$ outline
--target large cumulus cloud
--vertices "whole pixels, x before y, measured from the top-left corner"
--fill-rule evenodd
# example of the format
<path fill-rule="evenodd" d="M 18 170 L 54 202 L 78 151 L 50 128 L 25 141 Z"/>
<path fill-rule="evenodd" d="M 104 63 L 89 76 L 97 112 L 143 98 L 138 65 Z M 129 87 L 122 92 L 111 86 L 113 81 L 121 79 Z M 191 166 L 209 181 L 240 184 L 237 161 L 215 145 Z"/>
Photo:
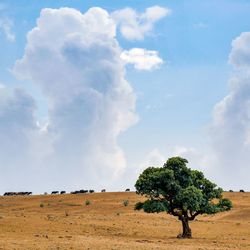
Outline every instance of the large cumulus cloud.
<path fill-rule="evenodd" d="M 36 160 L 35 146 L 38 150 L 38 144 L 33 143 L 34 138 L 38 139 L 40 135 L 38 128 L 35 122 L 35 113 L 36 107 L 34 99 L 22 89 L 9 90 L 6 88 L 0 86 L 0 159 L 1 181 L 1 191 L 15 189 L 25 189 L 28 180 L 27 175 L 32 172 L 33 164 Z M 36 173 L 32 176 L 35 177 Z"/>
<path fill-rule="evenodd" d="M 17 156 L 20 148 L 28 148 L 30 143 L 29 141 L 32 131 L 36 130 L 36 124 L 34 123 L 34 119 L 35 103 L 32 97 L 27 94 L 26 92 L 21 89 L 14 89 L 13 91 L 9 91 L 4 87 L 0 85 L 0 142 L 1 140 L 0 149 L 0 156 L 1 166 L 17 160 L 15 157 L 9 158 L 10 152 L 13 156 Z"/>
<path fill-rule="evenodd" d="M 16 164 L 17 170 L 26 171 L 28 178 L 22 181 L 32 183 L 31 179 L 35 179 L 37 190 L 53 188 L 70 188 L 91 187 L 100 188 L 105 185 L 107 187 L 115 178 L 121 174 L 126 165 L 124 154 L 117 142 L 118 136 L 138 120 L 135 110 L 135 95 L 132 88 L 125 78 L 124 62 L 120 59 L 121 49 L 115 37 L 116 28 L 115 24 L 106 11 L 100 8 L 92 8 L 83 14 L 75 9 L 65 8 L 58 9 L 43 9 L 37 21 L 37 25 L 27 34 L 27 43 L 23 57 L 15 63 L 13 71 L 18 78 L 30 81 L 40 88 L 48 104 L 48 119 L 46 129 L 37 127 L 34 115 L 35 105 L 30 97 L 18 93 L 14 94 L 14 100 L 22 105 L 13 105 L 21 111 L 9 110 L 7 114 L 3 113 L 4 120 L 15 125 L 9 118 L 12 114 L 14 119 L 20 116 L 21 121 L 16 123 L 22 128 L 17 128 L 18 134 L 23 128 L 27 128 L 29 136 L 23 135 L 22 143 L 29 143 L 33 157 L 24 157 L 27 165 L 23 166 L 23 160 Z M 20 145 L 20 153 L 27 149 L 27 145 Z M 10 103 L 12 99 L 8 99 L 1 107 L 1 110 L 5 110 L 2 106 Z M 10 141 L 9 149 L 15 143 Z M 30 171 L 31 164 L 34 171 Z M 11 158 L 11 152 L 7 155 Z M 25 141 L 30 138 L 29 142 Z"/>
<path fill-rule="evenodd" d="M 235 75 L 230 79 L 229 84 L 230 89 L 228 95 L 225 97 L 215 106 L 213 114 L 213 123 L 210 129 L 211 140 L 215 156 L 214 169 L 216 172 L 217 178 L 221 184 L 228 188 L 233 188 L 237 189 L 242 188 L 250 188 L 249 184 L 250 166 L 249 168 L 250 156 L 250 77 L 249 73 L 250 67 L 250 32 L 244 32 L 232 42 L 232 49 L 229 58 L 229 62 L 235 67 Z"/>

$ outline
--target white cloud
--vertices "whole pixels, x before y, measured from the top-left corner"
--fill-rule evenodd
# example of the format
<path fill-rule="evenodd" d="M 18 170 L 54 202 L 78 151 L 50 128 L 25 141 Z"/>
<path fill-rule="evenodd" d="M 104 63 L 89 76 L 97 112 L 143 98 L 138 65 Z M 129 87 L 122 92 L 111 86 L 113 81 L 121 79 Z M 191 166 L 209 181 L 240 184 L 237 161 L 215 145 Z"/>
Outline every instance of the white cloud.
<path fill-rule="evenodd" d="M 143 170 L 149 167 L 153 167 L 151 166 L 158 167 L 162 167 L 165 162 L 166 162 L 167 158 L 165 158 L 158 148 L 155 148 L 151 150 L 142 162 L 138 164 L 139 165 L 133 168 L 135 169 L 131 169 L 129 175 L 132 173 L 132 177 L 130 176 L 128 176 L 131 180 L 131 178 L 133 179 L 133 183 L 135 183 L 136 179 Z"/>
<path fill-rule="evenodd" d="M 118 136 L 124 131 L 138 121 L 135 112 L 135 95 L 130 85 L 126 80 L 124 74 L 124 63 L 120 58 L 121 50 L 115 36 L 115 24 L 106 11 L 100 8 L 92 8 L 83 14 L 76 10 L 67 8 L 59 9 L 43 9 L 37 21 L 37 26 L 28 33 L 25 52 L 22 58 L 15 63 L 14 72 L 19 78 L 28 79 L 40 88 L 48 103 L 48 123 L 45 127 L 40 125 L 33 116 L 29 119 L 34 129 L 29 127 L 32 148 L 24 145 L 20 148 L 35 156 L 21 161 L 12 172 L 20 169 L 29 176 L 29 179 L 18 179 L 18 183 L 22 182 L 31 187 L 35 186 L 40 192 L 53 188 L 84 188 L 93 187 L 97 188 L 108 187 L 117 176 L 121 174 L 126 166 L 126 160 L 122 151 L 117 142 Z M 12 122 L 15 123 L 15 118 L 19 112 L 14 112 Z M 28 127 L 20 122 L 19 126 Z M 33 115 L 33 108 L 28 108 Z M 28 106 L 27 102 L 23 102 L 24 106 Z M 5 109 L 8 102 L 5 101 Z M 11 157 L 11 153 L 5 156 Z M 15 140 L 9 142 L 14 144 Z M 7 138 L 10 133 L 6 133 Z M 4 184 L 5 180 L 0 181 Z"/>
<path fill-rule="evenodd" d="M 13 42 L 15 41 L 15 35 L 12 30 L 13 26 L 13 22 L 8 18 L 1 18 L 0 16 L 0 32 L 2 32 L 5 36 L 8 41 Z"/>
<path fill-rule="evenodd" d="M 133 189 L 134 184 L 139 176 L 146 168 L 154 166 L 155 167 L 162 167 L 167 160 L 171 157 L 179 156 L 187 159 L 189 163 L 188 166 L 194 169 L 198 169 L 204 172 L 207 177 L 209 177 L 208 173 L 207 162 L 207 158 L 194 148 L 187 147 L 181 146 L 176 146 L 167 148 L 163 151 L 158 148 L 157 147 L 148 152 L 143 161 L 139 162 L 139 164 L 133 165 L 127 168 L 124 175 L 122 175 L 122 181 L 120 178 L 119 183 L 126 183 L 128 186 L 123 186 L 124 188 L 128 187 Z"/>
<path fill-rule="evenodd" d="M 214 151 L 217 161 L 217 166 L 216 170 L 222 179 L 221 182 L 225 185 L 230 188 L 229 183 L 236 188 L 240 189 L 240 185 L 249 187 L 249 182 L 248 177 L 250 173 L 249 163 L 250 159 L 250 146 L 249 142 L 250 128 L 250 77 L 244 78 L 236 78 L 231 80 L 231 86 L 229 94 L 215 106 L 213 115 L 214 119 L 210 129 L 210 134 Z M 223 173 L 226 176 L 223 178 Z"/>
<path fill-rule="evenodd" d="M 241 69 L 242 68 L 246 70 L 249 70 L 250 66 L 250 32 L 243 32 L 242 34 L 232 41 L 232 48 L 231 52 L 229 56 L 229 62 L 237 68 Z"/>
<path fill-rule="evenodd" d="M 182 157 L 188 160 L 189 164 L 189 166 L 193 169 L 198 169 L 207 171 L 208 161 L 207 157 L 206 156 L 201 154 L 197 149 L 191 147 L 179 146 L 174 146 L 174 147 L 167 149 L 165 154 L 164 154 L 157 148 L 156 148 L 149 152 L 149 153 L 145 160 L 139 166 L 138 171 L 140 172 L 144 169 L 150 166 L 159 166 L 161 167 L 166 162 L 168 158 L 178 156 Z"/>
<path fill-rule="evenodd" d="M 54 187 L 58 184 L 55 180 L 55 176 L 52 172 L 52 167 L 49 156 L 47 157 L 51 152 L 51 147 L 50 138 L 46 135 L 41 134 L 36 124 L 35 116 L 36 106 L 33 98 L 22 89 L 14 89 L 13 91 L 9 91 L 6 89 L 0 89 L 0 139 L 1 143 L 0 148 L 0 167 L 1 175 L 0 180 L 2 184 L 0 190 L 0 192 L 19 190 L 27 190 L 43 192 Z"/>
<path fill-rule="evenodd" d="M 32 142 L 33 134 L 36 130 L 36 126 L 34 120 L 34 114 L 36 107 L 33 98 L 21 89 L 15 89 L 12 91 L 8 91 L 7 87 L 1 87 L 0 91 L 0 162 L 1 178 L 2 188 L 10 189 L 17 187 L 21 187 L 20 182 L 20 178 L 24 177 L 23 182 L 25 182 L 27 177 L 25 177 L 31 168 L 27 166 L 27 159 L 31 159 L 30 151 L 32 147 Z"/>
<path fill-rule="evenodd" d="M 158 21 L 171 13 L 171 10 L 158 6 L 153 6 L 148 8 L 147 8 L 144 13 L 139 13 L 134 10 L 135 9 L 127 8 L 119 10 L 118 10 L 112 13 L 112 17 L 115 21 L 120 29 L 122 36 L 128 40 L 141 40 L 152 31 L 154 24 Z"/>
<path fill-rule="evenodd" d="M 148 157 L 147 155 L 146 160 L 140 165 L 144 168 L 151 166 L 162 166 L 167 159 L 165 159 L 163 155 L 158 148 L 157 148 L 153 149 L 153 150 L 149 152 Z"/>
<path fill-rule="evenodd" d="M 149 70 L 157 68 L 163 63 L 163 61 L 159 56 L 157 51 L 143 49 L 141 48 L 134 48 L 132 49 L 123 51 L 121 55 L 121 58 L 125 63 L 134 65 L 135 69 L 140 70 Z"/>
<path fill-rule="evenodd" d="M 249 168 L 250 156 L 250 78 L 249 74 L 250 70 L 250 32 L 243 33 L 232 42 L 232 49 L 229 58 L 229 60 L 237 69 L 235 77 L 230 80 L 230 89 L 228 95 L 215 105 L 213 115 L 213 122 L 210 128 L 210 134 L 216 162 L 214 162 L 217 175 L 220 177 L 220 182 L 225 186 L 236 189 L 245 188 L 250 188 L 249 184 L 250 166 Z"/>

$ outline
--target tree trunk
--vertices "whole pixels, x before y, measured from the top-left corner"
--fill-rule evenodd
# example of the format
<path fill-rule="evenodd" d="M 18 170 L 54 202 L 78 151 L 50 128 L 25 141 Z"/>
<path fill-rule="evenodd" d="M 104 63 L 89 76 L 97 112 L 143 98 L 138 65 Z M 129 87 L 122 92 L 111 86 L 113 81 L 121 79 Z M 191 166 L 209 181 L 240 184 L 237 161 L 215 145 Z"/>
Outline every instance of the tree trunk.
<path fill-rule="evenodd" d="M 181 217 L 183 232 L 182 235 L 179 235 L 178 238 L 192 238 L 192 234 L 191 229 L 189 226 L 189 221 L 187 217 L 183 216 L 184 217 Z"/>

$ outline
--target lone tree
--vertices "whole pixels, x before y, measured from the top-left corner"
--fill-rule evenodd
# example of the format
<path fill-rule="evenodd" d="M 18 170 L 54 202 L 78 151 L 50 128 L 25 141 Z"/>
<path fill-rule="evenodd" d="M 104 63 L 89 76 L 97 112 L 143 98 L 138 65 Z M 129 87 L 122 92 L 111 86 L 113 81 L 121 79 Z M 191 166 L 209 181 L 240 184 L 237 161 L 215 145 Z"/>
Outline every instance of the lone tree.
<path fill-rule="evenodd" d="M 178 235 L 178 238 L 191 238 L 192 236 L 191 230 L 188 223 L 196 218 L 195 217 L 201 214 L 213 214 L 219 212 L 230 210 L 232 208 L 232 204 L 230 200 L 221 198 L 223 190 L 213 183 L 206 179 L 201 171 L 192 170 L 185 165 L 189 162 L 187 160 L 180 157 L 171 157 L 167 161 L 162 167 L 150 167 L 144 170 L 140 175 L 135 185 L 137 192 L 137 194 L 144 195 L 148 198 L 145 202 L 137 202 L 134 209 L 138 210 L 142 209 L 148 213 L 160 212 L 164 211 L 174 216 L 177 216 L 182 223 L 183 234 Z"/>

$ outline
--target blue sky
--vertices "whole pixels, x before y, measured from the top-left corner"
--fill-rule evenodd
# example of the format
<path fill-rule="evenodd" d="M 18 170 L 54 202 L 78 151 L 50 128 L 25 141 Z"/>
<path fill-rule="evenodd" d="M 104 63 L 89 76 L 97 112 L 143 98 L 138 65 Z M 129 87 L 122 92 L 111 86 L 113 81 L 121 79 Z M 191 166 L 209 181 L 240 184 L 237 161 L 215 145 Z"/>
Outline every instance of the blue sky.
<path fill-rule="evenodd" d="M 135 1 L 34 1 L 0 1 L 0 84 L 0 132 L 2 155 L 0 155 L 0 167 L 3 173 L 1 191 L 8 189 L 31 189 L 37 192 L 47 189 L 57 188 L 72 189 L 88 185 L 99 190 L 105 185 L 111 189 L 118 190 L 128 186 L 133 187 L 133 183 L 142 169 L 150 165 L 160 165 L 169 157 L 177 154 L 187 158 L 191 167 L 203 170 L 207 176 L 226 189 L 249 189 L 248 178 L 250 173 L 248 165 L 250 152 L 250 117 L 248 113 L 250 96 L 248 85 L 250 46 L 248 35 L 250 31 L 250 1 Z M 74 20 L 71 27 L 64 30 L 68 23 L 67 16 Z M 103 18 L 100 27 L 95 27 L 95 22 Z M 62 11 L 62 6 L 74 9 Z M 43 181 L 38 179 L 39 174 L 44 177 Z M 138 53 L 144 53 L 138 60 Z M 86 13 L 91 13 L 91 21 Z M 127 26 L 132 29 L 126 32 Z M 26 38 L 30 31 L 30 39 Z M 97 12 L 93 7 L 99 7 Z M 111 35 L 114 27 L 115 34 Z"/>

